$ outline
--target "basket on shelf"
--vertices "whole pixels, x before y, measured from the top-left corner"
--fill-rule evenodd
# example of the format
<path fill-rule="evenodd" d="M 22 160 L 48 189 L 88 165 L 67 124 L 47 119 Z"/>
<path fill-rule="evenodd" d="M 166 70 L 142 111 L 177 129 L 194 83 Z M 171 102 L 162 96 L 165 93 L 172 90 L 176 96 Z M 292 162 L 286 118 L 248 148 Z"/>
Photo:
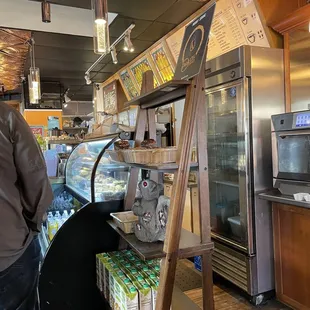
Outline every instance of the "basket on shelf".
<path fill-rule="evenodd" d="M 113 219 L 114 222 L 118 228 L 122 230 L 125 234 L 129 234 L 134 233 L 135 227 L 135 225 L 138 221 L 138 217 L 135 215 L 134 215 L 132 211 L 126 211 L 128 212 L 124 212 L 112 213 L 110 214 Z"/>
<path fill-rule="evenodd" d="M 123 154 L 121 150 L 107 150 L 106 152 L 110 157 L 112 161 L 120 162 L 124 162 L 124 158 Z"/>
<path fill-rule="evenodd" d="M 122 155 L 123 153 L 124 161 L 127 163 L 142 164 L 159 164 L 172 163 L 176 162 L 177 151 L 177 147 L 166 147 L 168 148 L 164 148 L 144 149 L 138 148 L 126 150 L 122 150 Z"/>

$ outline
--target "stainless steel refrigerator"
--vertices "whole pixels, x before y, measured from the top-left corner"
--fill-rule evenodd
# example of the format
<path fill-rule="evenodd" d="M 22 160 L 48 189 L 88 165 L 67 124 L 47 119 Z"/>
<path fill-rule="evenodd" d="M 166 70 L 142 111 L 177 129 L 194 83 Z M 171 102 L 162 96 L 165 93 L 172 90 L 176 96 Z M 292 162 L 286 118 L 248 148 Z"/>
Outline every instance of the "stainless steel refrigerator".
<path fill-rule="evenodd" d="M 258 198 L 258 194 L 268 188 L 272 188 L 271 124 L 271 115 L 284 112 L 284 93 L 283 50 L 277 49 L 244 46 L 211 60 L 206 63 L 206 106 L 208 118 L 208 126 L 207 130 L 208 144 L 211 216 L 212 236 L 215 243 L 215 250 L 213 258 L 213 270 L 220 275 L 232 282 L 252 296 L 257 304 L 261 302 L 264 293 L 274 289 L 273 248 L 272 234 L 271 207 L 270 203 Z"/>

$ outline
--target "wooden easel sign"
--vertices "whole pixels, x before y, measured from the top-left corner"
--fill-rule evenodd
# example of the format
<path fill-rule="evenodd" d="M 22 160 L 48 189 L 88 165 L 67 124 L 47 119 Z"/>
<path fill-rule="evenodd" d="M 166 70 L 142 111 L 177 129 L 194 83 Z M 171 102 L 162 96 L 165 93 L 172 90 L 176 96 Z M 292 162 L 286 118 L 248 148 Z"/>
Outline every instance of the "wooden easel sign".
<path fill-rule="evenodd" d="M 206 11 L 199 16 L 186 27 L 182 43 L 181 49 L 176 68 L 174 78 L 176 80 L 187 80 L 195 76 L 200 72 L 202 64 L 205 62 L 206 56 L 206 50 L 211 27 L 216 5 L 216 1 L 208 7 Z"/>

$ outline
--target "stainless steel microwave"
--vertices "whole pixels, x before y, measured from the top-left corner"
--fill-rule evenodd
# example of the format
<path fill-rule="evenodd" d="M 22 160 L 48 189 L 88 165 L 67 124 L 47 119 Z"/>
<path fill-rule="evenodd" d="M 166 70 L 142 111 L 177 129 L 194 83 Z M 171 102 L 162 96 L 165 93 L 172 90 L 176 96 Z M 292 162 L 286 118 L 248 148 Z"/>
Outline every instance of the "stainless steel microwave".
<path fill-rule="evenodd" d="M 298 192 L 310 192 L 310 111 L 303 111 L 299 112 L 287 113 L 272 116 L 272 146 L 273 168 L 273 181 L 274 187 L 279 189 L 282 194 L 287 195 L 292 195 Z"/>

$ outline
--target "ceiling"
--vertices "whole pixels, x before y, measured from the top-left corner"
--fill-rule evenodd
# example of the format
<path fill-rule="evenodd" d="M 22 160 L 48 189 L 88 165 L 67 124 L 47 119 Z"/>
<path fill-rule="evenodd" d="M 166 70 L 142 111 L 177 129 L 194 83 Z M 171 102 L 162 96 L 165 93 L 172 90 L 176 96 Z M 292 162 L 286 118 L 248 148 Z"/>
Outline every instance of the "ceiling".
<path fill-rule="evenodd" d="M 29 31 L 13 30 L 0 28 L 0 86 L 4 88 L 4 91 L 12 91 L 17 89 L 20 85 L 24 69 L 24 65 L 27 55 L 29 48 L 28 42 L 31 37 L 31 32 Z"/>
<path fill-rule="evenodd" d="M 154 1 L 146 0 L 108 0 L 109 12 L 118 14 L 116 18 L 110 25 L 110 39 L 111 43 L 122 34 L 122 33 L 133 21 L 136 25 L 132 32 L 132 37 L 135 48 L 135 53 L 126 53 L 122 51 L 122 43 L 117 46 L 119 64 L 114 65 L 110 56 L 107 56 L 91 73 L 91 79 L 96 82 L 102 82 L 108 78 L 121 68 L 127 64 L 174 28 L 189 16 L 203 6 L 207 1 L 191 0 L 158 0 Z M 53 81 L 62 83 L 64 89 L 70 88 L 69 95 L 73 100 L 92 100 L 92 86 L 85 85 L 84 73 L 98 57 L 93 51 L 93 42 L 91 37 L 85 37 L 34 31 L 33 34 L 36 45 L 35 53 L 36 57 L 36 66 L 40 68 L 41 74 L 41 81 Z M 91 4 L 91 0 L 51 0 L 50 3 L 81 8 L 90 9 Z M 30 62 L 28 58 L 25 68 L 25 72 L 27 75 Z M 48 93 L 48 86 L 42 91 Z"/>

